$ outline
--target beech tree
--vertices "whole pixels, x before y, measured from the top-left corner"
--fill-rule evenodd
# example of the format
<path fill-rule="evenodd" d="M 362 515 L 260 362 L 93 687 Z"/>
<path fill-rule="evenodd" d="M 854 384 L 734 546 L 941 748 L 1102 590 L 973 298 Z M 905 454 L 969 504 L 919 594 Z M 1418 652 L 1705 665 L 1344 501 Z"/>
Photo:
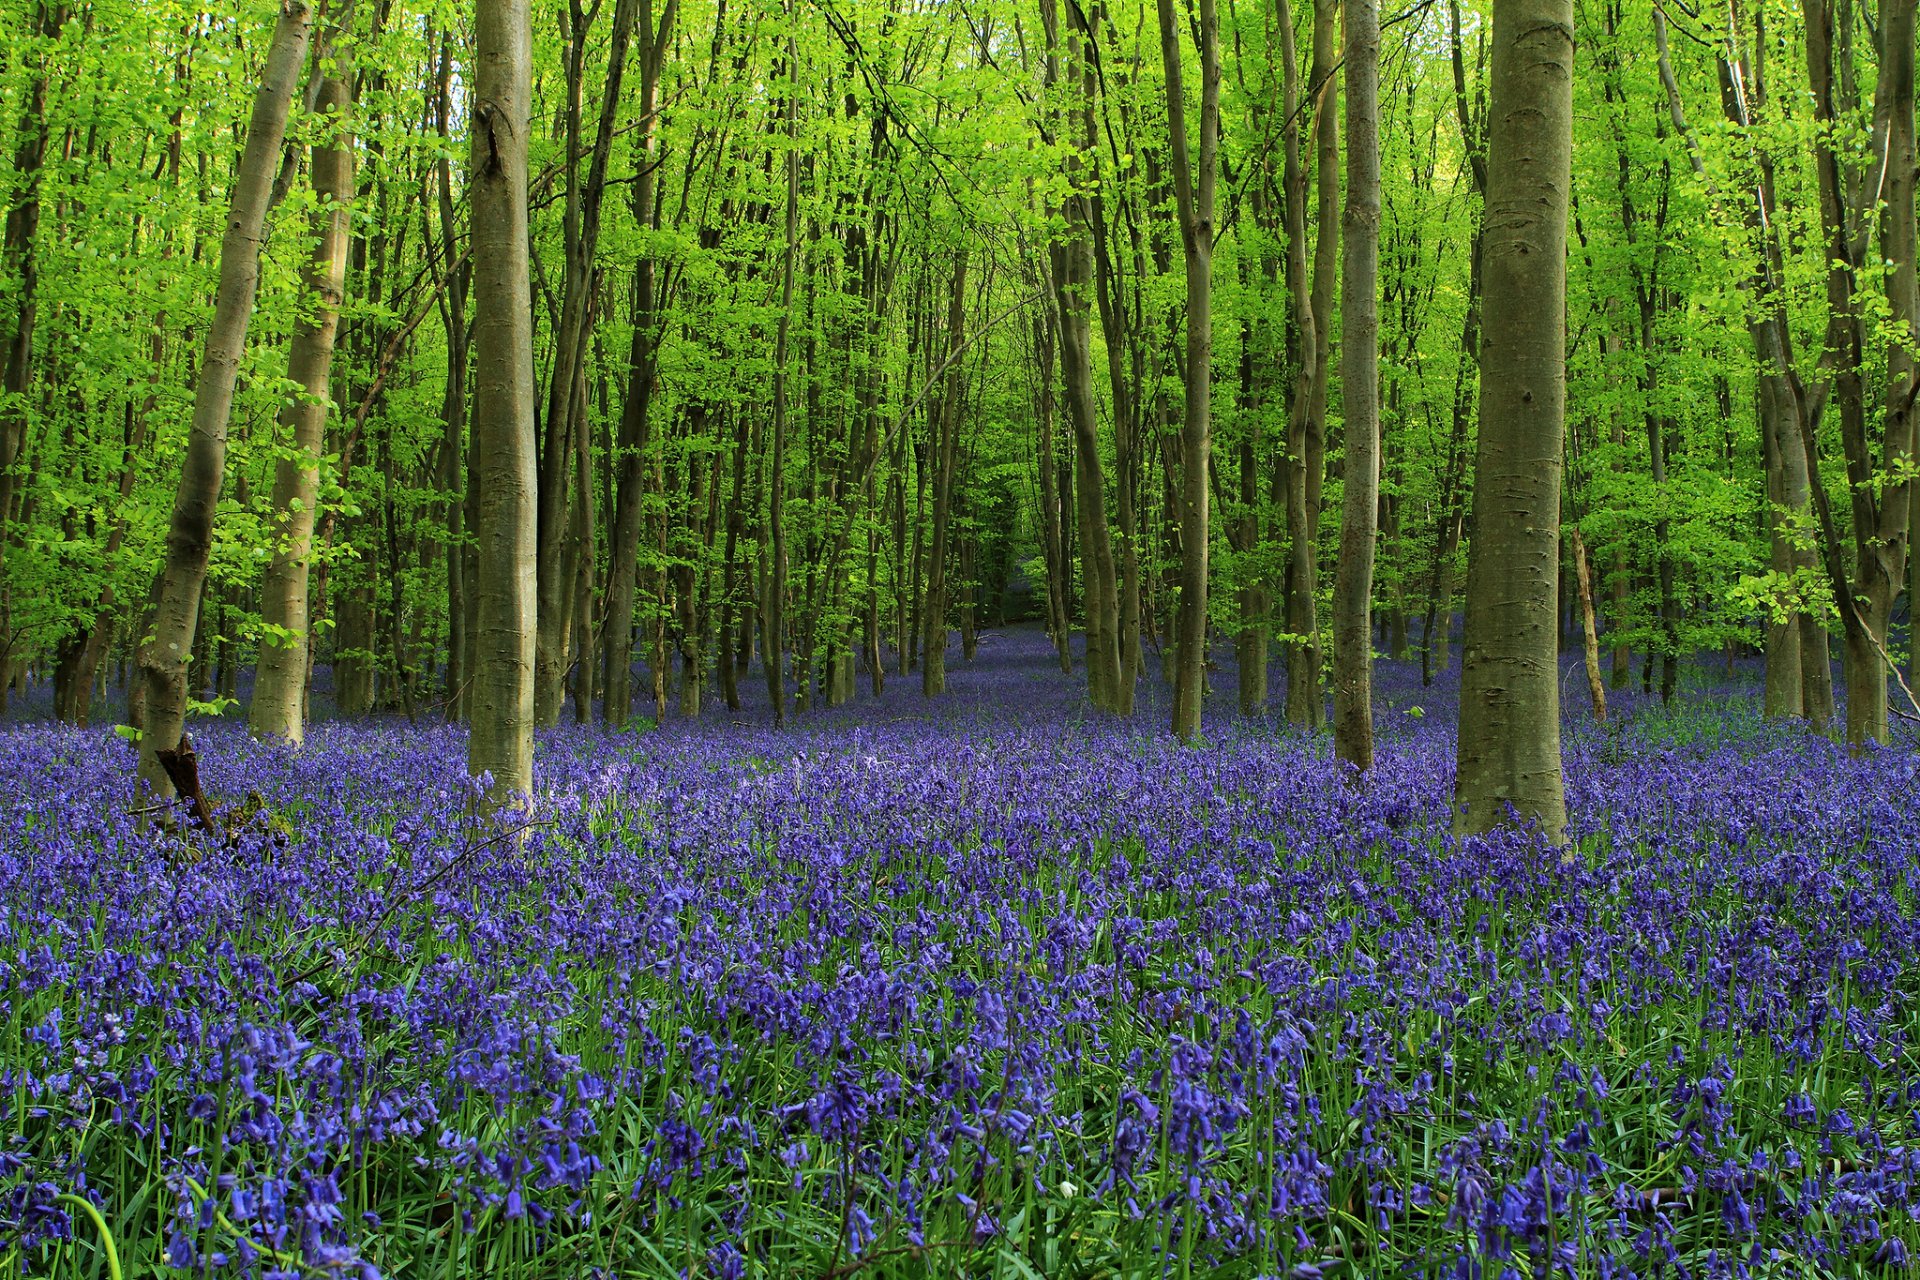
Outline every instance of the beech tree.
<path fill-rule="evenodd" d="M 151 632 L 139 648 L 145 706 L 140 722 L 140 777 L 157 796 L 172 796 L 176 790 L 165 761 L 181 751 L 188 696 L 188 662 L 194 645 L 213 542 L 215 514 L 222 489 L 234 388 L 258 285 L 262 234 L 291 104 L 310 40 L 312 14 L 304 0 L 283 0 L 254 101 L 221 246 L 218 294 L 194 391 L 192 425 L 174 497 L 163 566 L 154 587 Z"/>
<path fill-rule="evenodd" d="M 527 245 L 527 166 L 531 68 L 529 16 L 524 0 L 480 0 L 477 12 L 468 180 L 473 208 L 475 382 L 471 481 L 475 489 L 475 532 L 478 548 L 468 763 L 473 774 L 489 776 L 496 797 L 529 794 L 533 785 L 534 658 L 536 622 L 536 475 L 530 266 Z"/>
<path fill-rule="evenodd" d="M 1498 0 L 1492 33 L 1486 232 L 1484 246 L 1479 437 L 1474 470 L 1473 547 L 1469 561 L 1456 790 L 1461 831 L 1481 832 L 1503 821 L 1509 809 L 1538 824 L 1557 843 L 1566 824 L 1560 743 L 1557 599 L 1562 448 L 1565 410 L 1565 258 L 1571 182 L 1574 32 L 1572 0 Z"/>

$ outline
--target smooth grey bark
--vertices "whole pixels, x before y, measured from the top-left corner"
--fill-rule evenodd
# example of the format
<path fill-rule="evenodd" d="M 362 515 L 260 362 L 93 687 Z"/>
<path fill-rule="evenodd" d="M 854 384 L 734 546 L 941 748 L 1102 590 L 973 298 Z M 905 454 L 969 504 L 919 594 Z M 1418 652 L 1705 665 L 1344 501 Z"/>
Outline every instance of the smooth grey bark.
<path fill-rule="evenodd" d="M 505 803 L 530 794 L 533 782 L 534 672 L 536 617 L 536 476 L 530 263 L 528 243 L 528 148 L 531 66 L 529 15 L 525 0 L 478 0 L 468 182 L 473 216 L 474 378 L 471 481 L 475 488 L 476 573 L 468 764 L 473 775 L 490 775 L 493 800 Z"/>
<path fill-rule="evenodd" d="M 222 482 L 234 390 L 258 285 L 261 243 L 276 169 L 297 82 L 311 38 L 311 8 L 301 0 L 283 0 L 253 105 L 222 242 L 218 289 L 195 388 L 193 415 L 169 524 L 165 562 L 156 582 L 152 629 L 138 656 L 145 696 L 138 775 L 157 797 L 171 797 L 175 791 L 158 754 L 179 749 L 186 714 L 188 662 L 193 649 Z"/>
<path fill-rule="evenodd" d="M 1566 831 L 1557 659 L 1560 496 L 1565 405 L 1565 254 L 1571 181 L 1573 33 L 1572 0 L 1499 0 L 1494 12 L 1483 282 L 1482 383 L 1467 591 L 1456 787 L 1456 828 L 1464 833 L 1483 832 L 1506 821 L 1510 810 L 1558 844 Z"/>
<path fill-rule="evenodd" d="M 311 179 L 316 201 L 310 232 L 315 243 L 302 280 L 313 308 L 296 323 L 289 346 L 288 377 L 300 390 L 281 410 L 279 426 L 288 438 L 288 448 L 276 461 L 272 520 L 275 551 L 260 584 L 260 611 L 263 628 L 248 722 L 255 735 L 299 745 L 304 739 L 304 708 L 310 634 L 308 583 L 326 419 L 330 406 L 330 374 L 345 283 L 349 212 L 355 194 L 351 143 L 345 132 L 349 98 L 347 69 L 337 66 L 324 79 L 315 105 L 326 132 L 311 146 Z"/>

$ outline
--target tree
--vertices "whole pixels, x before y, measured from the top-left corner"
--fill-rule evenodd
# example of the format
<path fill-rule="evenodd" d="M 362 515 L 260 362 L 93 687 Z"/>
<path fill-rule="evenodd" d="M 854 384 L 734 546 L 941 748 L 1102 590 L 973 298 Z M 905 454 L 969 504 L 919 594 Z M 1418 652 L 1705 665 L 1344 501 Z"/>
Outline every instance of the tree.
<path fill-rule="evenodd" d="M 1185 386 L 1181 437 L 1180 542 L 1182 556 L 1176 642 L 1177 648 L 1172 730 L 1188 742 L 1199 736 L 1206 653 L 1209 547 L 1209 488 L 1211 457 L 1212 249 L 1219 126 L 1220 79 L 1217 14 L 1214 0 L 1199 0 L 1198 40 L 1201 64 L 1201 103 L 1197 164 L 1188 154 L 1180 31 L 1171 0 L 1157 0 L 1176 206 L 1184 258 L 1186 297 Z"/>
<path fill-rule="evenodd" d="M 331 397 L 330 374 L 345 280 L 348 221 L 354 181 L 351 141 L 345 134 L 350 70 L 336 65 L 325 75 L 316 100 L 325 131 L 312 143 L 310 163 L 315 204 L 310 232 L 315 240 L 303 283 L 312 294 L 312 311 L 297 321 L 288 358 L 288 380 L 299 388 L 280 413 L 280 426 L 289 436 L 289 448 L 277 461 L 272 506 L 278 527 L 271 561 L 262 579 L 262 636 L 248 721 L 254 734 L 299 745 L 304 737 L 306 684 L 311 644 L 308 587 L 325 427 Z"/>
<path fill-rule="evenodd" d="M 1494 16 L 1480 369 L 1482 381 L 1468 579 L 1456 785 L 1457 827 L 1480 833 L 1506 820 L 1508 806 L 1558 844 L 1565 830 L 1557 659 L 1560 489 L 1565 408 L 1565 259 L 1572 156 L 1573 0 L 1497 0 Z"/>
<path fill-rule="evenodd" d="M 234 389 L 259 280 L 260 245 L 293 95 L 310 40 L 311 10 L 302 0 L 283 0 L 256 94 L 221 247 L 218 293 L 195 388 L 192 424 L 171 513 L 165 562 L 155 586 L 152 631 L 139 652 L 146 707 L 141 725 L 140 776 L 156 795 L 169 798 L 175 792 L 161 754 L 179 751 L 187 708 L 188 662 L 194 647 L 224 472 Z"/>
<path fill-rule="evenodd" d="M 471 480 L 476 496 L 477 581 L 468 765 L 475 775 L 489 775 L 496 798 L 530 794 L 533 780 L 533 674 L 536 619 L 536 477 L 531 292 L 528 241 L 528 142 L 531 66 L 529 15 L 525 0 L 478 0 L 468 182 L 473 212 L 475 386 Z"/>
<path fill-rule="evenodd" d="M 1340 549 L 1333 604 L 1334 735 L 1336 754 L 1362 771 L 1371 768 L 1373 757 L 1371 694 L 1371 609 L 1380 488 L 1377 287 L 1380 216 L 1379 130 L 1377 112 L 1379 33 L 1375 0 L 1344 0 L 1347 151 L 1347 188 L 1344 221 L 1342 369 L 1345 451 Z"/>

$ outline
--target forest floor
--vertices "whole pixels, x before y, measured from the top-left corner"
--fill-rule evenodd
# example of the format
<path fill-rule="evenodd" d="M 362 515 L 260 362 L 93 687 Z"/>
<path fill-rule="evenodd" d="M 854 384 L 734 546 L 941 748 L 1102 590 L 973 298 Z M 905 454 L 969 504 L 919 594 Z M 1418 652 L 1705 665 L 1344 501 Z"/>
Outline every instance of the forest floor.
<path fill-rule="evenodd" d="M 1199 750 L 1172 744 L 1157 694 L 1125 725 L 1093 717 L 1036 634 L 993 633 L 930 710 L 913 679 L 775 732 L 763 707 L 632 734 L 565 728 L 540 737 L 538 801 L 516 835 L 474 819 L 458 728 L 321 721 L 301 754 L 253 744 L 236 724 L 196 724 L 205 780 L 233 838 L 166 835 L 136 814 L 131 747 L 112 734 L 17 720 L 1 729 L 0 1020 L 0 1276 L 848 1276 L 1899 1275 L 1920 1243 L 1920 917 L 1920 758 L 1903 746 L 1852 759 L 1830 742 L 1759 718 L 1750 678 L 1692 688 L 1674 709 L 1628 694 L 1603 728 L 1576 705 L 1583 678 L 1569 666 L 1566 768 L 1574 855 L 1565 862 L 1524 834 L 1449 839 L 1453 695 L 1400 663 L 1380 668 L 1378 767 L 1356 786 L 1320 739 L 1223 715 Z M 1221 669 L 1213 701 L 1232 706 L 1232 670 Z"/>

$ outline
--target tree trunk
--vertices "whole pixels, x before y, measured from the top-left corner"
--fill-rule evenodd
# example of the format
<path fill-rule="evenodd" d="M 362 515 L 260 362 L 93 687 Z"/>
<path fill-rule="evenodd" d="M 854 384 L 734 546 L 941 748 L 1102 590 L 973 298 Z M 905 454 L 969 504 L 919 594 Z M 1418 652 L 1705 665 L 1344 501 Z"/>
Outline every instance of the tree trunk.
<path fill-rule="evenodd" d="M 799 174 L 797 92 L 788 91 L 785 102 L 788 147 L 785 165 L 785 218 L 782 263 L 781 308 L 777 325 L 774 356 L 771 454 L 767 489 L 769 560 L 765 594 L 761 606 L 764 634 L 762 659 L 775 726 L 784 725 L 786 710 L 784 669 L 787 640 L 785 612 L 787 588 L 788 554 L 785 521 L 785 480 L 789 393 L 788 365 L 798 232 Z M 786 54 L 792 67 L 795 50 L 790 37 Z"/>
<path fill-rule="evenodd" d="M 631 336 L 627 364 L 628 380 L 616 441 L 616 484 L 608 560 L 602 643 L 604 671 L 602 703 L 602 722 L 615 727 L 624 725 L 631 713 L 634 610 L 638 591 L 638 547 L 644 523 L 643 499 L 651 476 L 644 457 L 657 359 L 656 269 L 652 259 L 643 253 L 634 269 Z M 638 149 L 639 171 L 633 186 L 632 209 L 636 225 L 652 228 L 657 225 L 657 109 L 661 68 L 676 9 L 675 0 L 667 0 L 656 29 L 648 0 L 641 0 L 642 57 L 639 111 L 644 122 Z"/>
<path fill-rule="evenodd" d="M 466 495 L 469 338 L 471 331 L 467 314 L 471 266 L 470 260 L 458 252 L 450 146 L 452 122 L 452 35 L 443 33 L 435 93 L 435 122 L 443 153 L 434 165 L 439 218 L 439 252 L 448 273 L 445 318 L 448 369 L 443 404 L 444 434 L 438 481 L 444 498 L 448 644 L 446 683 L 448 720 L 465 720 L 471 660 L 468 633 L 468 571 L 471 552 L 466 536 Z"/>
<path fill-rule="evenodd" d="M 1891 265 L 1885 287 L 1893 335 L 1887 349 L 1881 470 L 1894 476 L 1878 495 L 1872 537 L 1864 539 L 1856 525 L 1856 598 L 1867 652 L 1858 653 L 1850 634 L 1847 658 L 1847 735 L 1849 743 L 1889 742 L 1888 681 L 1893 660 L 1888 647 L 1893 604 L 1905 584 L 1913 484 L 1910 473 L 1915 441 L 1915 399 L 1920 387 L 1913 346 L 1920 337 L 1920 273 L 1916 267 L 1915 157 L 1915 0 L 1885 0 L 1881 7 L 1881 90 L 1889 105 L 1881 256 Z"/>
<path fill-rule="evenodd" d="M 1115 564 L 1107 517 L 1093 382 L 1089 291 L 1092 286 L 1091 219 L 1084 190 L 1069 193 L 1064 201 L 1065 235 L 1051 246 L 1053 280 L 1059 332 L 1063 387 L 1074 444 L 1073 482 L 1077 492 L 1078 535 L 1081 549 L 1089 697 L 1096 708 L 1114 710 L 1120 699 L 1122 677 Z M 1067 50 L 1063 78 L 1083 98 L 1096 92 L 1088 48 L 1093 38 L 1082 20 L 1061 42 L 1056 11 L 1051 2 L 1042 5 L 1048 28 L 1050 81 L 1062 42 Z M 1080 128 L 1065 161 L 1068 173 L 1077 179 L 1095 142 Z"/>
<path fill-rule="evenodd" d="M 534 670 L 536 618 L 537 492 L 530 266 L 528 243 L 528 148 L 531 59 L 529 15 L 525 0 L 478 0 L 468 184 L 472 206 L 475 380 L 471 478 L 478 494 L 474 533 L 477 547 L 468 765 L 473 774 L 491 776 L 492 794 L 499 801 L 531 794 L 533 779 Z"/>
<path fill-rule="evenodd" d="M 1318 96 L 1314 115 L 1318 225 L 1310 290 L 1306 272 L 1305 243 L 1307 221 L 1305 176 L 1297 157 L 1297 142 L 1289 143 L 1287 180 L 1290 243 L 1298 261 L 1290 265 L 1290 284 L 1295 291 L 1298 366 L 1289 426 L 1289 556 L 1287 598 L 1287 715 L 1290 723 L 1317 731 L 1324 722 L 1319 646 L 1317 541 L 1324 455 L 1324 415 L 1327 398 L 1333 279 L 1337 267 L 1338 145 L 1334 98 L 1334 0 L 1316 0 L 1309 85 Z M 1291 48 L 1291 18 L 1283 20 L 1283 39 Z M 1285 63 L 1291 72 L 1295 60 L 1289 55 Z"/>
<path fill-rule="evenodd" d="M 151 637 L 141 650 L 140 663 L 146 692 L 139 775 L 158 797 L 172 797 L 173 785 L 156 753 L 180 748 L 187 702 L 186 663 L 193 648 L 222 481 L 234 389 L 257 288 L 266 213 L 295 88 L 309 45 L 312 12 L 304 0 L 283 0 L 255 99 L 222 244 L 218 292 L 195 390 L 192 422 L 170 521 L 165 562 L 158 579 Z"/>
<path fill-rule="evenodd" d="M 1524 820 L 1537 821 L 1556 845 L 1565 833 L 1556 637 L 1561 452 L 1564 427 L 1565 253 L 1571 166 L 1573 31 L 1572 0 L 1505 0 L 1494 15 L 1481 353 L 1482 387 L 1473 504 L 1473 544 L 1469 563 L 1456 792 L 1458 830 L 1481 833 L 1506 820 L 1509 805 Z"/>
<path fill-rule="evenodd" d="M 1570 532 L 1582 626 L 1584 663 L 1596 722 L 1604 723 L 1607 718 L 1605 686 L 1601 673 L 1598 639 L 1588 560 L 1584 543 L 1577 525 L 1571 525 Z"/>
<path fill-rule="evenodd" d="M 1209 486 L 1211 458 L 1212 260 L 1219 123 L 1219 87 L 1218 22 L 1214 0 L 1199 0 L 1198 37 L 1202 75 L 1197 165 L 1187 144 L 1180 26 L 1171 0 L 1157 0 L 1176 205 L 1184 257 L 1186 302 L 1185 382 L 1181 440 L 1180 520 L 1182 553 L 1176 639 L 1177 657 L 1172 719 L 1173 734 L 1188 743 L 1199 737 L 1205 678 L 1210 533 Z"/>
<path fill-rule="evenodd" d="M 925 604 L 922 617 L 923 633 L 922 693 L 929 698 L 945 692 L 945 653 L 948 637 L 947 609 L 955 460 L 963 406 L 963 362 L 960 358 L 966 343 L 965 316 L 968 257 L 965 247 L 954 253 L 946 326 L 948 352 L 947 391 L 935 417 L 936 433 L 931 445 L 933 473 L 933 522 Z"/>
<path fill-rule="evenodd" d="M 317 104 L 326 134 L 312 145 L 311 170 L 317 205 L 313 215 L 314 246 L 303 283 L 312 296 L 312 312 L 297 321 L 290 344 L 288 378 L 301 392 L 281 410 L 280 427 L 290 438 L 291 449 L 276 461 L 273 501 L 274 553 L 260 585 L 262 634 L 248 724 L 255 735 L 300 746 L 304 736 L 304 707 L 310 633 L 308 582 L 326 418 L 330 405 L 330 372 L 345 282 L 348 212 L 355 194 L 351 140 L 346 135 L 349 69 L 336 65 L 320 87 Z"/>
<path fill-rule="evenodd" d="M 1380 218 L 1380 188 L 1377 105 L 1379 33 L 1375 0 L 1345 0 L 1345 70 L 1348 180 L 1344 224 L 1342 370 L 1345 446 L 1340 554 L 1333 605 L 1334 744 L 1337 756 L 1364 772 L 1372 766 L 1371 667 L 1371 601 L 1379 503 L 1378 320 L 1376 299 Z"/>

